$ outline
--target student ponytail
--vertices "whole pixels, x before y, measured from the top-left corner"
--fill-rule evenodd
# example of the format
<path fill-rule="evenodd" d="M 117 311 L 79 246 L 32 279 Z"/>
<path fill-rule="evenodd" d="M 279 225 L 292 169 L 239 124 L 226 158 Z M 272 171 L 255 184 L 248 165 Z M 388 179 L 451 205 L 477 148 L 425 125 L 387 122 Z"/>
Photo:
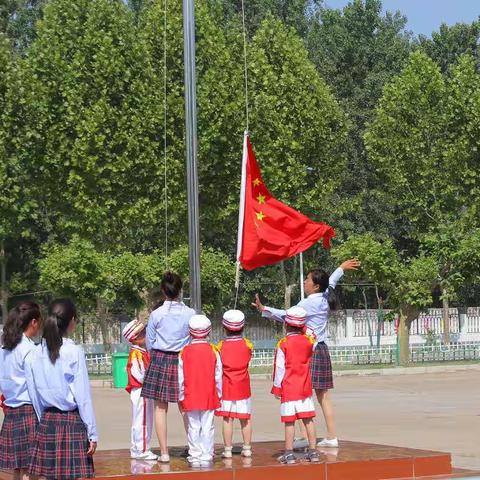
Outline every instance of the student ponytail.
<path fill-rule="evenodd" d="M 41 320 L 41 315 L 39 305 L 34 302 L 29 301 L 25 301 L 20 303 L 12 309 L 10 310 L 4 326 L 1 340 L 3 348 L 9 350 L 13 350 L 21 341 L 23 333 L 28 327 L 33 319 Z"/>
<path fill-rule="evenodd" d="M 180 295 L 183 285 L 182 281 L 179 275 L 175 273 L 171 272 L 165 272 L 162 278 L 161 283 L 161 289 L 164 294 L 168 300 L 173 300 L 177 299 Z"/>
<path fill-rule="evenodd" d="M 60 353 L 60 349 L 63 343 L 63 338 L 70 324 L 71 320 L 77 316 L 75 305 L 70 299 L 59 299 L 52 302 L 49 307 L 47 319 L 45 321 L 43 331 L 43 338 L 45 339 L 51 362 L 54 364 L 59 357 Z"/>

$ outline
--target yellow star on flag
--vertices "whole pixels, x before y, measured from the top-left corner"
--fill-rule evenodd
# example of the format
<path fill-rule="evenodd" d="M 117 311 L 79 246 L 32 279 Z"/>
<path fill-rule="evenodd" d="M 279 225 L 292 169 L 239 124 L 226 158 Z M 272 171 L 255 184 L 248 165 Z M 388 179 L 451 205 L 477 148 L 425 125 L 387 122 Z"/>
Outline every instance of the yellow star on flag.
<path fill-rule="evenodd" d="M 259 186 L 262 183 L 260 179 L 259 178 L 255 178 L 253 181 L 253 185 L 255 186 Z"/>
<path fill-rule="evenodd" d="M 266 197 L 261 194 L 260 193 L 256 199 L 259 204 L 264 204 L 266 199 Z"/>
<path fill-rule="evenodd" d="M 263 212 L 259 211 L 261 212 L 256 212 L 256 216 L 257 220 L 262 221 L 266 217 L 263 213 Z"/>

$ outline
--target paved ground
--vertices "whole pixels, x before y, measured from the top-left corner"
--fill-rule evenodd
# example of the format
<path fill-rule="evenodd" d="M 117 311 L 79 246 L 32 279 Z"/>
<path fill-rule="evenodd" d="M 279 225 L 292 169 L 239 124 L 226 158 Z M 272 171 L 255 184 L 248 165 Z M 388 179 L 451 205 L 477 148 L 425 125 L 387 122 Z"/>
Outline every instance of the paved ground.
<path fill-rule="evenodd" d="M 452 452 L 455 466 L 480 469 L 480 370 L 471 370 L 451 373 L 387 376 L 349 376 L 336 378 L 336 387 L 333 395 L 338 421 L 339 436 L 344 439 Z M 130 414 L 127 392 L 104 388 L 94 388 L 93 392 L 99 432 L 101 438 L 99 449 L 124 448 L 128 446 Z M 282 438 L 283 433 L 279 418 L 279 404 L 269 393 L 271 383 L 267 380 L 254 380 L 252 384 L 253 390 L 254 440 L 270 440 Z M 177 408 L 172 406 L 169 416 L 169 442 L 173 445 L 182 445 L 185 441 L 183 427 Z M 320 414 L 317 425 L 317 436 L 323 435 L 323 422 Z M 221 429 L 216 428 L 217 441 L 221 441 Z"/>

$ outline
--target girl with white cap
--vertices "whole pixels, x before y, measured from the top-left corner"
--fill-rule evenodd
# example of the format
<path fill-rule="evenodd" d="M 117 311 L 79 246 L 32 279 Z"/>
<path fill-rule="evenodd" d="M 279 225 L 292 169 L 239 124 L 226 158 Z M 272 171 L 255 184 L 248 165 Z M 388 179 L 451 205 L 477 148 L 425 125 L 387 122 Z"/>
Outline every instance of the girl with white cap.
<path fill-rule="evenodd" d="M 150 356 L 145 347 L 145 325 L 135 318 L 125 326 L 122 332 L 123 337 L 130 343 L 130 348 L 127 366 L 128 383 L 126 389 L 130 396 L 132 407 L 132 417 L 131 440 L 130 454 L 132 459 L 151 461 L 157 460 L 159 457 L 150 450 L 150 445 L 153 421 L 153 400 L 147 398 L 141 397 L 141 392 L 146 371 L 150 362 Z"/>
<path fill-rule="evenodd" d="M 206 340 L 211 330 L 211 322 L 205 315 L 193 315 L 189 321 L 189 331 L 193 341 L 180 352 L 178 367 L 179 401 L 185 413 L 188 425 L 187 432 L 189 451 L 188 462 L 193 466 L 208 466 L 213 459 L 214 451 L 214 412 L 220 405 L 220 400 L 222 393 L 222 366 L 219 354 L 214 345 L 211 344 Z"/>
<path fill-rule="evenodd" d="M 306 430 L 309 446 L 306 459 L 311 462 L 316 462 L 320 460 L 316 447 L 316 437 L 314 421 L 315 412 L 310 366 L 314 342 L 313 338 L 303 333 L 307 312 L 301 307 L 292 307 L 286 311 L 285 322 L 287 335 L 279 341 L 275 354 L 274 367 L 274 384 L 271 392 L 281 400 L 281 420 L 285 425 L 285 453 L 278 459 L 282 463 L 297 463 L 293 450 L 294 433 L 296 420 L 302 420 Z"/>
<path fill-rule="evenodd" d="M 249 340 L 243 337 L 243 331 L 245 323 L 245 315 L 239 310 L 229 310 L 224 313 L 222 322 L 226 333 L 226 338 L 218 344 L 217 348 L 219 352 L 223 368 L 223 386 L 221 406 L 214 414 L 223 417 L 223 436 L 225 448 L 222 457 L 231 458 L 232 454 L 233 422 L 235 418 L 239 419 L 241 426 L 243 441 L 242 456 L 247 457 L 252 456 L 251 441 L 252 434 L 251 419 L 251 391 L 248 367 L 252 356 L 253 346 Z"/>

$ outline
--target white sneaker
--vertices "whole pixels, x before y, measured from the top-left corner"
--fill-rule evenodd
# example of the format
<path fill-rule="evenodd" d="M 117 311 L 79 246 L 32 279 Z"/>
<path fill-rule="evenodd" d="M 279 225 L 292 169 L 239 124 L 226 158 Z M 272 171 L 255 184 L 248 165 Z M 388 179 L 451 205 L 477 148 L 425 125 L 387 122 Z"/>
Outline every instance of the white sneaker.
<path fill-rule="evenodd" d="M 168 463 L 170 462 L 170 458 L 169 454 L 162 454 L 158 457 L 158 461 L 162 463 Z"/>
<path fill-rule="evenodd" d="M 150 451 L 146 451 L 146 452 L 139 454 L 132 454 L 131 457 L 132 459 L 150 461 L 156 461 L 158 458 L 158 456 L 152 452 Z"/>
<path fill-rule="evenodd" d="M 338 448 L 338 440 L 337 438 L 331 439 L 324 438 L 324 439 L 320 441 L 317 443 L 317 447 L 325 447 Z"/>
<path fill-rule="evenodd" d="M 200 458 L 192 456 L 188 456 L 187 458 L 187 462 L 193 467 L 200 467 Z"/>
<path fill-rule="evenodd" d="M 232 453 L 232 447 L 225 447 L 223 452 L 221 456 L 223 457 L 221 458 L 232 458 L 233 454 Z"/>
<path fill-rule="evenodd" d="M 252 455 L 252 449 L 250 445 L 243 445 L 241 453 L 241 456 L 246 457 L 251 457 Z"/>

